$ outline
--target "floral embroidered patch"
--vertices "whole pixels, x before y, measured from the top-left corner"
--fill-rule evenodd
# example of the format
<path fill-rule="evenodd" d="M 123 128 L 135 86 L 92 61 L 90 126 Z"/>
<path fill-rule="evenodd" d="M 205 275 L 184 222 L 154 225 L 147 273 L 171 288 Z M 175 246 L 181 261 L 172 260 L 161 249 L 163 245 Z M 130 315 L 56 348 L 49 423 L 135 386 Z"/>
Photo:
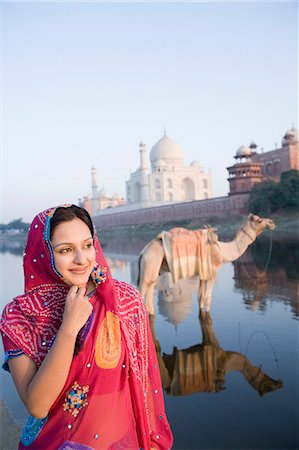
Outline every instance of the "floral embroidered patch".
<path fill-rule="evenodd" d="M 67 393 L 63 407 L 64 411 L 67 411 L 75 417 L 77 416 L 82 408 L 88 405 L 87 397 L 87 393 L 89 390 L 89 386 L 85 386 L 81 387 L 77 382 L 75 382 L 72 387 L 69 393 Z"/>

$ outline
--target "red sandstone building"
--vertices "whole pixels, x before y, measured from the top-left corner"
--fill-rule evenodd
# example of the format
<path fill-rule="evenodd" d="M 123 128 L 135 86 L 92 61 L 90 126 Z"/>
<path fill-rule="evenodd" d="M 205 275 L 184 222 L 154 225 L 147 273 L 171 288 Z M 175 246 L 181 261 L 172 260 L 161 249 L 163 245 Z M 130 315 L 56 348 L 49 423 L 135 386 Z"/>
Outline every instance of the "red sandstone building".
<path fill-rule="evenodd" d="M 238 161 L 234 165 L 227 168 L 229 175 L 228 179 L 230 187 L 229 195 L 245 193 L 249 193 L 255 184 L 265 180 L 271 180 L 279 182 L 281 174 L 286 171 L 293 169 L 299 170 L 299 151 L 298 130 L 293 127 L 284 135 L 282 142 L 282 147 L 265 152 L 259 153 L 256 152 L 257 145 L 252 141 L 249 147 L 241 146 L 237 151 L 234 158 Z"/>
<path fill-rule="evenodd" d="M 244 215 L 248 213 L 248 200 L 250 191 L 255 184 L 268 179 L 278 182 L 282 173 L 292 169 L 299 170 L 299 151 L 298 130 L 293 127 L 283 136 L 281 148 L 259 153 L 256 152 L 257 144 L 251 143 L 249 147 L 242 146 L 238 149 L 235 156 L 237 162 L 232 166 L 228 167 L 230 188 L 229 195 L 221 197 L 162 205 L 154 207 L 135 208 L 124 206 L 106 209 L 93 217 L 95 225 L 103 228 L 117 227 L 125 225 L 139 225 L 143 224 L 171 222 L 202 217 Z"/>

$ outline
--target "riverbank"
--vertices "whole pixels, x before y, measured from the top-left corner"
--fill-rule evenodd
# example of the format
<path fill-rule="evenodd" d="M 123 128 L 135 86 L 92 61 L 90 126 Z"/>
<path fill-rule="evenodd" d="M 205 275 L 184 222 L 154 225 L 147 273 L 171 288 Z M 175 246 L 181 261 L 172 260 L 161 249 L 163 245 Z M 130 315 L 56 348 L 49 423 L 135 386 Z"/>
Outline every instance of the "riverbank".
<path fill-rule="evenodd" d="M 188 219 L 173 221 L 165 220 L 159 223 L 152 223 L 137 225 L 132 225 L 118 226 L 106 228 L 100 225 L 97 228 L 100 239 L 103 246 L 112 240 L 117 241 L 123 241 L 124 239 L 132 241 L 137 240 L 148 241 L 154 238 L 157 234 L 163 230 L 168 230 L 175 227 L 183 227 L 189 229 L 197 229 L 204 228 L 209 225 L 215 228 L 220 239 L 225 241 L 232 239 L 241 225 L 246 219 L 247 215 L 230 215 L 221 217 L 217 216 L 203 217 L 199 217 L 195 219 Z M 269 216 L 275 223 L 276 227 L 273 233 L 273 240 L 292 239 L 299 240 L 299 212 L 283 212 L 270 215 Z M 21 233 L 17 235 L 0 235 L 0 251 L 21 254 L 25 246 L 27 237 L 27 233 Z M 265 235 L 270 232 L 266 229 Z"/>
<path fill-rule="evenodd" d="M 241 215 L 230 216 L 217 217 L 213 216 L 209 217 L 200 217 L 196 219 L 189 219 L 173 221 L 167 221 L 167 218 L 161 223 L 119 226 L 111 228 L 106 228 L 98 227 L 98 232 L 102 243 L 105 243 L 112 239 L 116 240 L 131 239 L 137 239 L 151 240 L 162 230 L 166 231 L 175 227 L 183 227 L 189 229 L 199 229 L 207 226 L 211 226 L 216 229 L 221 240 L 231 240 L 241 225 L 246 219 L 247 216 Z M 273 240 L 287 239 L 299 239 L 299 212 L 278 213 L 269 216 L 274 222 L 276 227 L 273 233 Z M 270 233 L 266 229 L 265 234 Z"/>
<path fill-rule="evenodd" d="M 21 432 L 21 427 L 16 424 L 11 416 L 9 411 L 3 400 L 0 399 L 0 425 L 1 423 L 0 432 L 0 450 L 17 450 Z"/>

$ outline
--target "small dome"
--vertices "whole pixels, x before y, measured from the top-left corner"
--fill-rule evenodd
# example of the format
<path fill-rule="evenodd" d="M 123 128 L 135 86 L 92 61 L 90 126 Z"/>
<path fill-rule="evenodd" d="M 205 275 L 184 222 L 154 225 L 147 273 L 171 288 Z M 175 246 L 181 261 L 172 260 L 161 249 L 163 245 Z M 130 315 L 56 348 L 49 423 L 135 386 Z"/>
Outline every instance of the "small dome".
<path fill-rule="evenodd" d="M 99 197 L 107 197 L 105 198 L 109 197 L 109 196 L 106 191 L 104 187 L 99 191 Z"/>
<path fill-rule="evenodd" d="M 252 150 L 246 146 L 243 145 L 237 150 L 235 158 L 239 158 L 248 157 L 252 156 Z"/>
<path fill-rule="evenodd" d="M 286 145 L 298 142 L 299 138 L 298 137 L 298 129 L 297 129 L 293 126 L 291 129 L 286 132 L 282 140 L 282 145 Z"/>
<path fill-rule="evenodd" d="M 182 163 L 184 158 L 183 151 L 179 145 L 165 134 L 152 148 L 150 152 L 150 160 L 153 166 L 156 167 L 158 161 L 163 160 L 167 164 L 175 164 Z"/>

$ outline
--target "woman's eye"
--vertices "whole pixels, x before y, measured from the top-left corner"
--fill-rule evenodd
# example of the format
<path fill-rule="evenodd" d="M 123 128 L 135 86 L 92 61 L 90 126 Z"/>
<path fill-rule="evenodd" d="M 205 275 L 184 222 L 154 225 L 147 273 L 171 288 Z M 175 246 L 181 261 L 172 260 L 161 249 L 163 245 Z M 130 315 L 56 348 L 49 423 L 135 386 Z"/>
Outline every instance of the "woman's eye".
<path fill-rule="evenodd" d="M 85 248 L 89 248 L 87 249 L 92 248 L 93 244 L 91 243 L 87 243 L 85 247 Z"/>
<path fill-rule="evenodd" d="M 62 253 L 66 253 L 72 251 L 72 249 L 70 248 L 64 248 L 59 252 Z"/>

